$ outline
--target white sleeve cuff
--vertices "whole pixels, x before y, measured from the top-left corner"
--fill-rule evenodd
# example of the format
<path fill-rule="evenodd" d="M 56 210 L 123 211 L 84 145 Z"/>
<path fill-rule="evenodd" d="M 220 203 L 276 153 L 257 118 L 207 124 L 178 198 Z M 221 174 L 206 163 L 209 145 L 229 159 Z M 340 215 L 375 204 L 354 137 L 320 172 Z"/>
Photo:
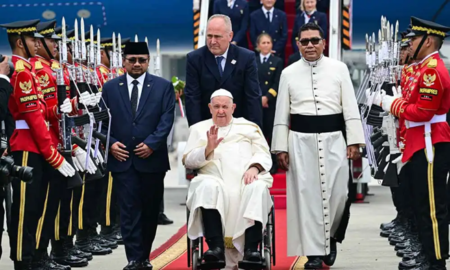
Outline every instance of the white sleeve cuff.
<path fill-rule="evenodd" d="M 3 74 L 0 74 L 0 78 L 2 78 L 8 81 L 9 84 L 10 82 L 10 81 L 9 77 Z"/>

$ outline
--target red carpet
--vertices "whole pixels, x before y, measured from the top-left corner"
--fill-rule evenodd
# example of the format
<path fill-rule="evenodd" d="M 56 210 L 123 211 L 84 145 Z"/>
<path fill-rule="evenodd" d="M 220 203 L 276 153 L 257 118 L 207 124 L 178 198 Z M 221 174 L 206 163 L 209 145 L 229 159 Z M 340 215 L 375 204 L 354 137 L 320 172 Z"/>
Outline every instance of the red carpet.
<path fill-rule="evenodd" d="M 172 270 L 189 269 L 187 266 L 187 254 L 186 250 L 187 246 L 186 228 L 184 225 L 175 235 L 160 247 L 151 253 L 150 258 L 154 270 L 158 270 L 162 269 L 167 270 Z M 276 249 L 276 266 L 272 267 L 272 269 L 279 270 L 303 269 L 303 266 L 306 261 L 306 257 L 287 257 L 287 245 L 286 222 L 286 209 L 277 209 L 275 212 L 275 219 Z"/>

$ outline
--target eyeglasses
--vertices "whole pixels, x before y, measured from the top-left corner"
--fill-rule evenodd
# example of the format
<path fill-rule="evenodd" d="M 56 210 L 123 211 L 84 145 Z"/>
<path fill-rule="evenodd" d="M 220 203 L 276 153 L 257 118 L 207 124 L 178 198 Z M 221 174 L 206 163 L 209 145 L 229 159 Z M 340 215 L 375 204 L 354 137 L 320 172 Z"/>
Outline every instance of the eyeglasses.
<path fill-rule="evenodd" d="M 314 37 L 313 38 L 307 39 L 302 39 L 299 41 L 302 46 L 308 46 L 309 42 L 310 42 L 314 45 L 318 45 L 319 43 L 322 39 L 323 38 Z"/>
<path fill-rule="evenodd" d="M 134 57 L 130 58 L 126 58 L 126 60 L 132 64 L 136 63 L 137 60 L 140 64 L 143 64 L 147 62 L 149 60 L 146 58 L 141 57 L 137 58 Z"/>

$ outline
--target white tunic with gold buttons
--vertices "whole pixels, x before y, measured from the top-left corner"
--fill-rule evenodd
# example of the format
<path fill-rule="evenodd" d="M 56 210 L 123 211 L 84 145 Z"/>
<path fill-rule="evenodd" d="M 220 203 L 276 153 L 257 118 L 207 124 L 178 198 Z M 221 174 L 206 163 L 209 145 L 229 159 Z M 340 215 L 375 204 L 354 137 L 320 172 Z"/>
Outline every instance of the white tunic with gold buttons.
<path fill-rule="evenodd" d="M 283 152 L 289 152 L 289 169 L 287 173 L 287 216 L 288 256 L 302 256 L 327 255 L 330 251 L 330 238 L 334 236 L 341 220 L 347 198 L 349 173 L 346 145 L 364 144 L 364 135 L 354 91 L 348 69 L 344 63 L 322 56 L 317 62 L 309 62 L 302 60 L 296 62 L 284 69 L 281 75 L 277 102 L 272 144 L 272 152 L 276 153 Z M 344 117 L 347 143 L 341 131 L 336 131 L 325 133 L 302 133 L 289 130 L 290 120 L 290 114 L 317 116 L 337 114 L 341 113 Z"/>

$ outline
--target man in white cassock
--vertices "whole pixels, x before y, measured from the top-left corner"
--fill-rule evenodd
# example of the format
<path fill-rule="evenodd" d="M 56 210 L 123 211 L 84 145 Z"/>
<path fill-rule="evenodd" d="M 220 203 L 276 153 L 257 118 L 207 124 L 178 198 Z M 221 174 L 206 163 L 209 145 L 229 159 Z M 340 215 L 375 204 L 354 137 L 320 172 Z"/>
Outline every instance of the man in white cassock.
<path fill-rule="evenodd" d="M 226 260 L 226 269 L 237 269 L 238 262 L 242 259 L 248 261 L 260 262 L 262 258 L 258 250 L 258 245 L 262 238 L 262 234 L 265 228 L 272 205 L 269 189 L 272 185 L 273 179 L 269 172 L 272 165 L 271 157 L 268 144 L 260 128 L 255 124 L 243 118 L 233 118 L 233 113 L 236 106 L 233 102 L 233 96 L 228 90 L 220 89 L 212 94 L 209 106 L 213 118 L 198 123 L 190 127 L 190 133 L 183 157 L 183 163 L 187 168 L 197 170 L 197 176 L 191 180 L 188 192 L 187 207 L 190 211 L 187 234 L 190 239 L 194 240 L 203 235 L 210 249 L 204 253 L 204 259 L 206 263 L 213 263 Z"/>
<path fill-rule="evenodd" d="M 312 22 L 301 27 L 299 34 L 299 45 L 303 58 L 284 69 L 281 75 L 276 110 L 272 143 L 272 152 L 276 153 L 280 168 L 287 170 L 287 214 L 288 256 L 308 256 L 308 261 L 305 265 L 305 269 L 320 269 L 323 262 L 328 265 L 333 265 L 336 258 L 336 242 L 342 242 L 336 235 L 342 219 L 346 207 L 349 176 L 349 159 L 360 158 L 359 147 L 365 144 L 364 134 L 354 91 L 348 69 L 344 63 L 322 56 L 325 42 L 321 28 Z"/>

